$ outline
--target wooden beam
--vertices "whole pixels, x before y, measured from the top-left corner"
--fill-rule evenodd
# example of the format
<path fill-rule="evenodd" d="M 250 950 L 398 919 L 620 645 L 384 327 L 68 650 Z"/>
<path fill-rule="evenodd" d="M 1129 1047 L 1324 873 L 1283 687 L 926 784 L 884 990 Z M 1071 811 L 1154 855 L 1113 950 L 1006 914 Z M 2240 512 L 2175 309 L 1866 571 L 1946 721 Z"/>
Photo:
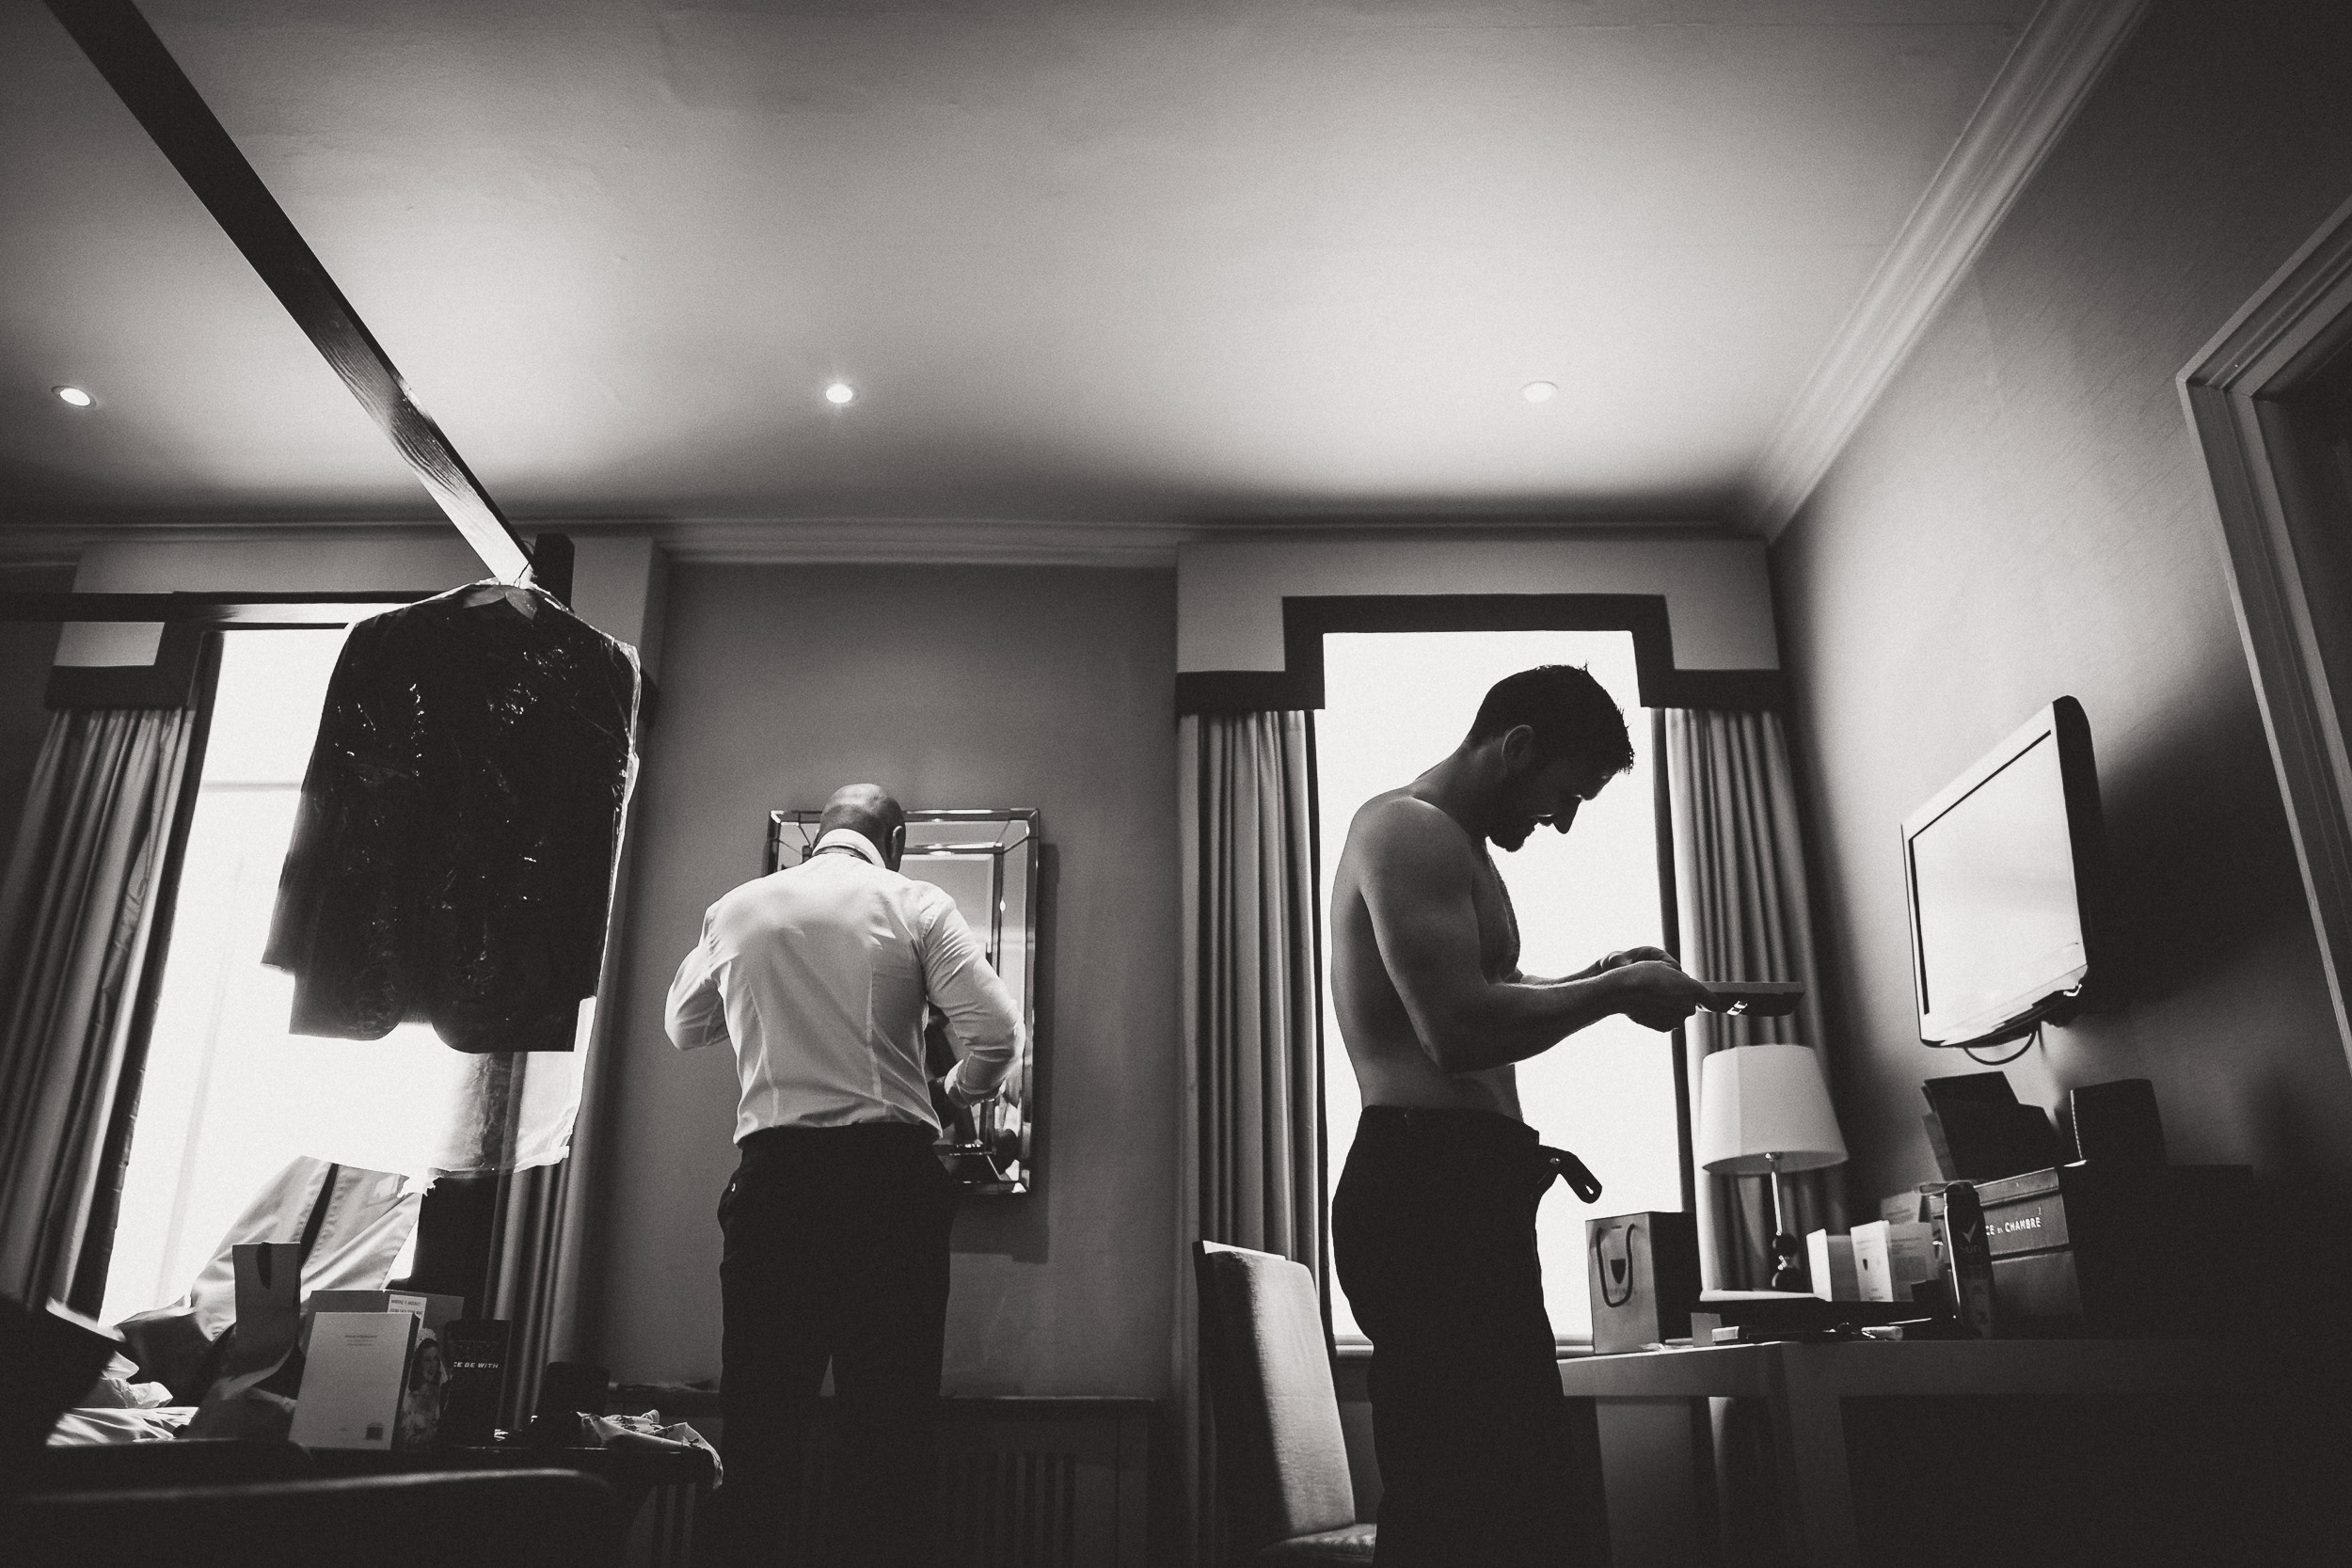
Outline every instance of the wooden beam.
<path fill-rule="evenodd" d="M 531 554 L 437 423 L 416 404 L 399 372 L 131 0 L 45 0 L 46 4 L 374 420 L 495 578 L 521 582 L 531 566 Z"/>

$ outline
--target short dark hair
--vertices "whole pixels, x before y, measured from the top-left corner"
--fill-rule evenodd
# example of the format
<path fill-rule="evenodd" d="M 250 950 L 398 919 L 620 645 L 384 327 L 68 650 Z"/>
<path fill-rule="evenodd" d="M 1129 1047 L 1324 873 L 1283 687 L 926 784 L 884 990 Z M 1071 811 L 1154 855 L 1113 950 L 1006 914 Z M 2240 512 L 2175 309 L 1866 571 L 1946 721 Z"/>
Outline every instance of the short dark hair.
<path fill-rule="evenodd" d="M 1467 739 L 1471 745 L 1493 738 L 1523 724 L 1533 732 L 1534 760 L 1540 764 L 1572 754 L 1613 775 L 1629 770 L 1633 763 L 1633 751 L 1622 713 L 1610 694 L 1582 666 L 1545 665 L 1517 673 L 1496 683 L 1485 696 Z"/>

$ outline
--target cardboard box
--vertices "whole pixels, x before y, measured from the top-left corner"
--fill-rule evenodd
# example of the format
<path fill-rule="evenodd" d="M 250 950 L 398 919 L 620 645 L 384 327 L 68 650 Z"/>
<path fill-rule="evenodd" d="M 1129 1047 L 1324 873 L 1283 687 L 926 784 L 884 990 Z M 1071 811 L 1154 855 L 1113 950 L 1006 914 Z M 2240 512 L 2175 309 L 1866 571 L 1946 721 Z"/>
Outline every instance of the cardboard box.
<path fill-rule="evenodd" d="M 1851 1259 L 1860 1300 L 1903 1303 L 1912 1300 L 1912 1286 L 1939 1276 L 1932 1224 L 1899 1223 L 1883 1220 L 1853 1226 L 1851 1235 Z"/>
<path fill-rule="evenodd" d="M 410 1312 L 329 1312 L 314 1316 L 300 1395 L 289 1434 L 293 1442 L 310 1448 L 389 1449 L 394 1446 L 411 1356 L 420 1332 L 420 1315 Z"/>
<path fill-rule="evenodd" d="M 303 1302 L 306 1314 L 324 1312 L 373 1313 L 403 1310 L 419 1316 L 423 1331 L 437 1336 L 445 1323 L 463 1315 L 466 1298 L 458 1295 L 387 1290 L 332 1290 L 312 1291 Z"/>
<path fill-rule="evenodd" d="M 1808 1232 L 1806 1239 L 1812 1294 L 1824 1300 L 1855 1301 L 1866 1299 L 1861 1293 L 1855 1266 L 1853 1242 L 1850 1235 L 1831 1235 L 1825 1228 Z"/>

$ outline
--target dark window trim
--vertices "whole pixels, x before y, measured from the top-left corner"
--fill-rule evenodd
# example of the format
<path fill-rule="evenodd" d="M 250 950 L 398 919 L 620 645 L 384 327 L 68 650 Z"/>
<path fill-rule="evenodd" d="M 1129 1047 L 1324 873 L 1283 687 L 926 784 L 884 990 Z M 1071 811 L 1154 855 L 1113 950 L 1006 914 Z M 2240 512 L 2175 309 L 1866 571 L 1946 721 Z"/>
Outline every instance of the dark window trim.
<path fill-rule="evenodd" d="M 1284 599 L 1286 641 L 1292 670 L 1280 673 L 1216 673 L 1214 677 L 1178 675 L 1180 712 L 1258 711 L 1250 708 L 1184 707 L 1186 679 L 1239 677 L 1284 681 L 1311 658 L 1313 703 L 1297 705 L 1311 710 L 1322 707 L 1324 631 L 1625 630 L 1633 636 L 1643 707 L 1652 709 L 1653 809 L 1662 934 L 1665 950 L 1679 958 L 1679 919 L 1670 789 L 1666 772 L 1664 705 L 1648 700 L 1653 677 L 1771 676 L 1769 703 L 1685 702 L 1677 706 L 1779 707 L 1784 688 L 1780 672 L 1677 672 L 1667 656 L 1661 669 L 1650 663 L 1667 644 L 1662 595 L 1368 595 Z M 1322 1037 L 1324 988 L 1321 876 L 1319 744 L 1311 716 L 1309 725 L 1310 818 L 1315 860 L 1313 906 L 1316 925 L 1318 1212 L 1322 1239 L 1322 1306 L 1327 1343 L 1337 1361 L 1370 1360 L 1372 1341 L 1360 1332 L 1342 1337 L 1335 1332 L 1331 1303 L 1335 1287 L 1329 1233 L 1328 1124 L 1326 1076 L 1329 1042 Z M 1685 1031 L 1680 1025 L 1670 1032 L 1682 1212 L 1695 1214 L 1692 1103 Z M 1556 612 L 1561 601 L 1574 601 L 1570 612 L 1596 618 L 1569 626 L 1548 620 L 1528 624 L 1518 617 Z M 1590 1334 L 1580 1338 L 1554 1337 L 1559 1359 L 1592 1354 Z M 1597 620 L 1611 614 L 1651 615 L 1654 608 L 1648 656 L 1642 627 Z M 1491 611 L 1498 620 L 1480 625 L 1462 625 L 1449 615 L 1480 612 L 1493 600 L 1516 600 Z M 1423 619 L 1436 624 L 1372 625 L 1336 623 L 1375 618 L 1392 611 L 1401 622 Z M 1294 615 L 1295 606 L 1350 608 L 1311 610 Z M 1541 601 L 1550 611 L 1532 607 L 1527 601 Z M 1438 605 L 1423 617 L 1419 607 Z"/>
<path fill-rule="evenodd" d="M 79 666 L 52 665 L 44 691 L 44 705 L 53 710 L 177 707 L 191 705 L 208 644 L 207 629 L 196 622 L 183 621 L 165 624 L 154 662 L 144 665 Z"/>
<path fill-rule="evenodd" d="M 1176 677 L 1176 707 L 1180 715 L 1322 708 L 1325 699 L 1323 639 L 1328 633 L 1540 630 L 1629 632 L 1634 640 L 1639 698 L 1643 706 L 1754 710 L 1780 709 L 1786 703 L 1786 679 L 1780 670 L 1681 670 L 1674 665 L 1666 599 L 1662 594 L 1550 594 L 1293 595 L 1283 597 L 1285 666 L 1282 670 L 1180 672 Z"/>

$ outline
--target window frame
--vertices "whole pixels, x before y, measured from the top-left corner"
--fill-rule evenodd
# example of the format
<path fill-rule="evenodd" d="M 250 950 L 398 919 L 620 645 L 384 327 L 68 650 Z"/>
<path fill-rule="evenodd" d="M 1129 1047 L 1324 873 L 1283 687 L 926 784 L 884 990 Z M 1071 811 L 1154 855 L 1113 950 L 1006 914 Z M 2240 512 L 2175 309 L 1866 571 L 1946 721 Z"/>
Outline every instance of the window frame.
<path fill-rule="evenodd" d="M 1179 713 L 1304 709 L 1307 713 L 1315 953 L 1317 1152 L 1320 1286 L 1327 1343 L 1344 1360 L 1370 1355 L 1370 1342 L 1359 1335 L 1337 1336 L 1331 1315 L 1327 1088 L 1330 1053 L 1323 1024 L 1323 857 L 1319 753 L 1313 715 L 1325 704 L 1324 637 L 1330 633 L 1525 631 L 1621 631 L 1634 641 L 1638 701 L 1650 712 L 1655 831 L 1663 946 L 1679 958 L 1679 917 L 1663 716 L 1665 708 L 1775 709 L 1785 706 L 1788 685 L 1780 670 L 1683 670 L 1675 666 L 1666 598 L 1661 594 L 1480 594 L 1285 595 L 1283 602 L 1285 669 L 1278 672 L 1189 672 L 1177 674 Z M 1685 1030 L 1670 1032 L 1682 1212 L 1695 1212 L 1691 1091 Z M 1563 1355 L 1589 1354 L 1589 1338 L 1559 1338 L 1554 1344 Z"/>

